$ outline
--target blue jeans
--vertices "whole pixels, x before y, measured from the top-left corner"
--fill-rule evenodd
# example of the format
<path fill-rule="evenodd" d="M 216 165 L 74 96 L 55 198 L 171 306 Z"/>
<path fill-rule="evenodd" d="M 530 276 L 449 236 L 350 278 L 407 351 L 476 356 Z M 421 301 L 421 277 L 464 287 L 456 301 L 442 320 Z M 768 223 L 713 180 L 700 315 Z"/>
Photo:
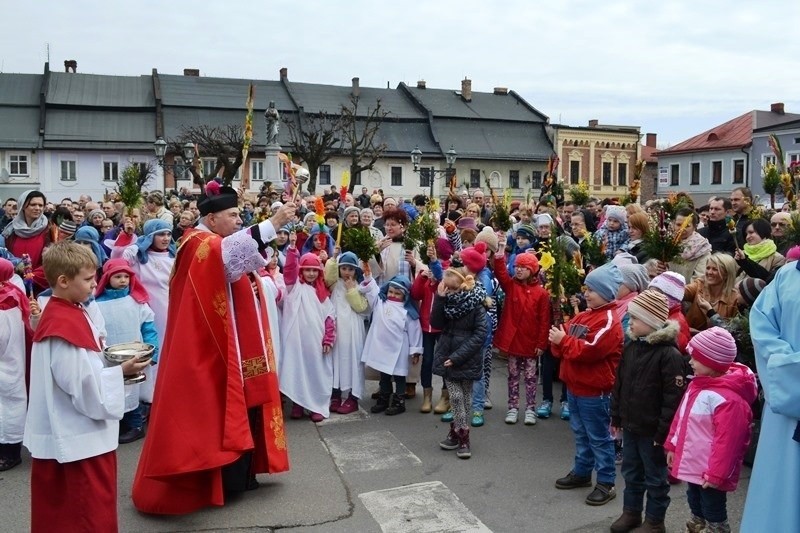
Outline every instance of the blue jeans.
<path fill-rule="evenodd" d="M 570 411 L 570 426 L 574 434 L 576 449 L 575 462 L 573 470 L 577 476 L 590 477 L 593 470 L 597 470 L 597 482 L 607 485 L 614 485 L 616 476 L 614 442 L 610 434 L 610 394 L 592 397 L 575 396 L 570 390 L 568 394 L 568 403 Z"/>
<path fill-rule="evenodd" d="M 693 515 L 703 518 L 708 522 L 715 523 L 723 522 L 727 520 L 727 511 L 726 507 L 727 493 L 718 489 L 708 488 L 704 489 L 699 485 L 688 482 L 687 497 L 688 503 Z"/>
<path fill-rule="evenodd" d="M 489 388 L 489 380 L 491 375 L 492 355 L 492 340 L 493 336 L 489 335 L 487 341 L 482 348 L 483 354 L 483 368 L 481 378 L 473 382 L 472 395 L 472 412 L 484 412 L 484 405 Z"/>
<path fill-rule="evenodd" d="M 623 508 L 640 514 L 643 508 L 645 492 L 647 493 L 646 515 L 652 522 L 663 522 L 670 501 L 667 474 L 666 456 L 663 447 L 655 446 L 652 436 L 646 437 L 624 430 L 622 438 L 623 446 L 623 460 L 621 468 L 622 475 L 625 480 Z"/>
<path fill-rule="evenodd" d="M 423 388 L 432 388 L 432 369 L 434 357 L 435 345 L 441 333 L 434 333 L 422 332 L 423 344 L 423 349 L 421 369 L 421 383 Z"/>
<path fill-rule="evenodd" d="M 124 414 L 122 419 L 122 423 L 126 424 L 130 428 L 135 428 L 140 429 L 144 426 L 144 421 L 145 405 L 140 402 L 137 408 L 128 412 Z"/>

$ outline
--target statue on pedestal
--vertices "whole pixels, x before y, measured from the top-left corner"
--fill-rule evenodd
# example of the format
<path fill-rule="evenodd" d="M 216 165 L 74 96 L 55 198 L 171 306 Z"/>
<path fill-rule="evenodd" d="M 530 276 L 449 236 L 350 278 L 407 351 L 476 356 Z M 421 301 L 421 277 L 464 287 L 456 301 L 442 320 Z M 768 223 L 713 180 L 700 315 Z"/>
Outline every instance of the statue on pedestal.
<path fill-rule="evenodd" d="M 266 145 L 269 146 L 278 144 L 278 136 L 280 117 L 278 110 L 276 109 L 274 101 L 270 101 L 268 109 L 265 112 L 265 116 L 267 124 L 267 140 Z"/>

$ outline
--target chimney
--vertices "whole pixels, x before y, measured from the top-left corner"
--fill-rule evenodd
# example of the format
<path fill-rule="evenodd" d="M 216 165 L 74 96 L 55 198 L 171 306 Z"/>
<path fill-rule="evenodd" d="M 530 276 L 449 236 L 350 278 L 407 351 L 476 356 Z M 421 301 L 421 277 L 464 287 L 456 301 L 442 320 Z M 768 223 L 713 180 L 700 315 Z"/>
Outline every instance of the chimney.
<path fill-rule="evenodd" d="M 360 95 L 360 90 L 359 81 L 360 81 L 358 77 L 353 77 L 352 80 L 352 96 L 357 97 L 361 96 Z"/>
<path fill-rule="evenodd" d="M 780 114 L 784 114 L 785 113 L 784 108 L 784 103 L 780 102 L 776 103 L 771 104 L 771 109 L 770 109 L 772 113 Z"/>
<path fill-rule="evenodd" d="M 188 68 L 184 68 L 183 73 L 184 76 L 196 77 L 200 77 L 200 73 L 199 69 Z"/>
<path fill-rule="evenodd" d="M 507 95 L 508 93 L 508 88 L 504 87 L 495 87 L 493 93 L 496 95 Z"/>
<path fill-rule="evenodd" d="M 288 68 L 284 67 L 280 69 L 279 73 L 279 77 L 280 81 L 288 81 Z"/>
<path fill-rule="evenodd" d="M 464 101 L 471 102 L 472 97 L 471 88 L 471 79 L 465 78 L 461 83 L 461 95 Z"/>
<path fill-rule="evenodd" d="M 646 136 L 646 140 L 645 145 L 649 147 L 656 148 L 656 142 L 657 134 L 655 133 L 647 133 Z"/>
<path fill-rule="evenodd" d="M 590 119 L 588 122 L 588 127 L 593 128 L 598 127 L 599 122 L 598 119 Z"/>
<path fill-rule="evenodd" d="M 64 62 L 65 72 L 68 72 L 67 73 L 71 71 L 74 73 L 78 72 L 77 71 L 77 61 L 75 60 L 65 60 Z"/>
<path fill-rule="evenodd" d="M 417 83 L 416 87 L 419 89 L 426 89 L 426 81 L 424 80 L 418 80 Z"/>

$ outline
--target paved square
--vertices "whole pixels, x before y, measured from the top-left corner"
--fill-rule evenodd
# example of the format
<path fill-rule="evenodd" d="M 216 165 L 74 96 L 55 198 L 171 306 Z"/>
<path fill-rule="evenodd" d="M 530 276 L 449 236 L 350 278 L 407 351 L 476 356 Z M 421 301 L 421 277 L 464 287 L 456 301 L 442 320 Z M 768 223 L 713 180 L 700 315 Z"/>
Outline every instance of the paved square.
<path fill-rule="evenodd" d="M 378 470 L 401 469 L 421 465 L 420 459 L 410 451 L 388 430 L 341 437 L 326 437 L 325 442 L 337 466 L 342 473 L 359 472 Z"/>
<path fill-rule="evenodd" d="M 492 533 L 443 483 L 435 481 L 376 491 L 360 494 L 359 497 L 378 524 L 384 533 L 412 533 L 457 532 Z"/>

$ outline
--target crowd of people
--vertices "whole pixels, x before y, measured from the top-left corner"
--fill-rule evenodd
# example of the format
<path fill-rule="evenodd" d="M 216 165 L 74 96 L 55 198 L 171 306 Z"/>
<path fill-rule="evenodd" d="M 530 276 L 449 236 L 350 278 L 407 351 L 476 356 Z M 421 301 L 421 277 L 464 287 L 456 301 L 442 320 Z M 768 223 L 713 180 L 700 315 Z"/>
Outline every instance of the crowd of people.
<path fill-rule="evenodd" d="M 144 513 L 177 514 L 224 503 L 226 494 L 257 487 L 256 474 L 286 471 L 289 467 L 283 416 L 317 422 L 364 408 L 393 417 L 407 412 L 407 401 L 422 391 L 419 412 L 439 414 L 451 427 L 439 446 L 466 460 L 472 456 L 471 429 L 485 425 L 484 411 L 493 407 L 489 384 L 494 360 L 505 361 L 508 371 L 505 423 L 533 425 L 557 411 L 574 433 L 575 461 L 554 487 L 564 490 L 592 487 L 585 503 L 602 506 L 616 497 L 617 464 L 625 481 L 623 511 L 610 531 L 663 531 L 672 484 L 686 481 L 690 531 L 729 531 L 725 494 L 736 489 L 754 415 L 762 421 L 761 440 L 769 439 L 769 456 L 759 446 L 743 524 L 744 531 L 800 528 L 796 500 L 800 483 L 775 460 L 795 465 L 800 461 L 797 380 L 800 346 L 794 328 L 800 313 L 790 294 L 798 286 L 800 247 L 792 238 L 793 212 L 758 209 L 746 187 L 697 207 L 686 194 L 664 222 L 664 200 L 627 204 L 590 197 L 583 205 L 551 197 L 509 203 L 510 227 L 503 228 L 496 199 L 480 190 L 452 192 L 440 203 L 421 195 L 403 201 L 377 191 L 343 195 L 333 187 L 320 196 L 266 190 L 256 197 L 213 182 L 198 199 L 185 190 L 167 197 L 157 190 L 144 195 L 141 210 L 107 198 L 98 203 L 85 195 L 53 204 L 38 190 L 5 201 L 0 231 L 0 326 L 8 343 L 0 348 L 4 374 L 0 387 L 0 471 L 20 465 L 22 444 L 33 456 L 31 487 L 34 531 L 75 514 L 74 499 L 53 500 L 54 491 L 85 478 L 84 495 L 96 495 L 98 527 L 115 526 L 115 447 L 145 438 L 133 488 L 133 504 Z M 105 346 L 140 341 L 154 346 L 152 358 L 110 367 L 99 354 Z M 681 244 L 675 258 L 652 257 L 648 239 L 659 220 Z M 553 263 L 574 262 L 583 288 L 566 295 L 547 275 Z M 774 485 L 777 475 L 785 485 L 782 506 L 764 499 L 758 488 Z M 411 228 L 425 218 L 437 235 L 409 245 Z M 744 357 L 740 327 L 748 316 L 756 359 Z M 368 236 L 375 248 L 367 257 L 352 245 L 354 231 Z M 134 385 L 123 379 L 142 371 L 146 381 Z M 434 375 L 441 378 L 441 391 L 434 397 Z M 766 399 L 763 415 L 757 397 L 762 388 Z"/>

